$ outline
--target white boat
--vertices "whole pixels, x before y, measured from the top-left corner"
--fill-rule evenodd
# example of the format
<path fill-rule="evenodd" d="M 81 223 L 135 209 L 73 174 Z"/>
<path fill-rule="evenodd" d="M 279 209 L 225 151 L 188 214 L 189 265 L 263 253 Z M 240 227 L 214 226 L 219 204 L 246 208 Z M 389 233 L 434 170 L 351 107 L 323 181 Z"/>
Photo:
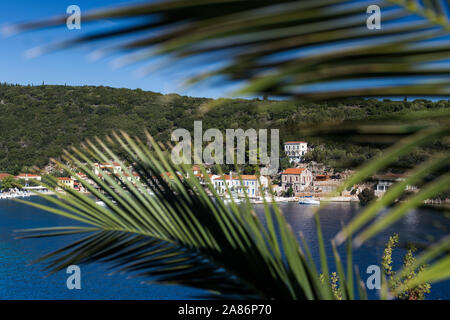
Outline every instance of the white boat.
<path fill-rule="evenodd" d="M 98 200 L 100 201 L 96 201 L 96 204 L 100 206 L 106 207 L 106 204 L 102 201 Z"/>
<path fill-rule="evenodd" d="M 312 198 L 313 197 L 301 197 L 298 203 L 300 204 L 307 205 L 320 205 L 320 201 Z"/>

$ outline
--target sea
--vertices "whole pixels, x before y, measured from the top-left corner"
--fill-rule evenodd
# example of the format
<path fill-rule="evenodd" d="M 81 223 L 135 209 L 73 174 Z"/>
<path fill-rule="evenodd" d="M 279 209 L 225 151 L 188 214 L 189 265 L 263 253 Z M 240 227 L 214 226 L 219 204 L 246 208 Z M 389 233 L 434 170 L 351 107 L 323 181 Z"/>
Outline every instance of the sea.
<path fill-rule="evenodd" d="M 177 285 L 163 285 L 142 283 L 147 279 L 131 278 L 126 274 L 113 273 L 109 265 L 96 263 L 81 266 L 81 290 L 68 290 L 66 283 L 67 279 L 70 275 L 64 270 L 49 276 L 42 263 L 32 263 L 36 259 L 73 241 L 72 237 L 61 237 L 30 239 L 15 239 L 15 230 L 22 229 L 76 224 L 69 220 L 13 200 L 0 200 L 0 300 L 116 300 L 170 300 L 193 299 L 205 295 L 204 291 Z M 370 240 L 353 252 L 354 262 L 360 271 L 362 280 L 366 281 L 372 273 L 367 273 L 367 267 L 380 264 L 385 244 L 391 234 L 398 233 L 402 242 L 410 242 L 418 244 L 425 244 L 447 235 L 450 228 L 450 219 L 441 212 L 432 209 L 422 208 L 410 212 L 402 219 Z M 320 219 L 325 240 L 330 272 L 336 270 L 330 241 L 342 227 L 363 209 L 358 203 L 331 203 L 320 211 Z M 315 223 L 311 206 L 294 203 L 278 203 L 279 207 L 296 235 L 303 234 L 309 246 L 315 261 L 319 265 L 319 254 Z M 431 293 L 427 295 L 427 299 L 450 299 L 450 281 L 432 284 Z M 406 250 L 401 248 L 394 251 L 393 260 L 394 269 L 400 268 Z M 255 212 L 264 221 L 264 206 L 255 204 Z M 39 197 L 30 197 L 29 201 L 52 206 L 52 204 Z M 378 289 L 368 290 L 369 299 L 375 299 L 379 297 Z M 345 254 L 345 249 L 343 245 L 339 249 L 342 258 Z"/>

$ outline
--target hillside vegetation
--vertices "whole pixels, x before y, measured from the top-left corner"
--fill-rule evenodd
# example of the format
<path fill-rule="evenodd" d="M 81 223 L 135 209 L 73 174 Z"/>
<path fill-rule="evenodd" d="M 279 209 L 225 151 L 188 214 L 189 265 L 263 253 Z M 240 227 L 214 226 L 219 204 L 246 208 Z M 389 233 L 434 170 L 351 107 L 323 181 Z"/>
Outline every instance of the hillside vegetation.
<path fill-rule="evenodd" d="M 304 123 L 308 125 L 325 120 L 364 120 L 378 118 L 413 110 L 423 110 L 449 108 L 449 101 L 432 102 L 425 100 L 407 101 L 351 100 L 317 103 L 309 103 L 232 99 L 221 99 L 217 100 L 181 96 L 173 94 L 167 95 L 140 90 L 136 90 L 86 86 L 81 87 L 48 85 L 36 86 L 26 86 L 3 84 L 0 87 L 0 172 L 18 173 L 26 167 L 35 165 L 41 167 L 47 164 L 50 157 L 58 157 L 63 149 L 95 136 L 104 136 L 113 130 L 122 129 L 132 135 L 142 136 L 145 128 L 158 140 L 164 142 L 169 141 L 171 132 L 178 127 L 192 130 L 194 120 L 203 120 L 203 130 L 210 128 L 217 128 L 223 131 L 228 128 L 280 128 L 281 142 L 288 139 L 301 139 L 301 136 L 287 130 L 292 123 Z M 344 163 L 358 164 L 377 154 L 379 150 L 372 146 L 353 145 L 334 142 L 327 142 L 308 155 L 308 159 L 318 161 L 335 166 Z M 322 142 L 313 139 L 308 141 L 317 146 Z M 418 161 L 427 154 L 423 155 L 419 154 L 412 162 Z"/>

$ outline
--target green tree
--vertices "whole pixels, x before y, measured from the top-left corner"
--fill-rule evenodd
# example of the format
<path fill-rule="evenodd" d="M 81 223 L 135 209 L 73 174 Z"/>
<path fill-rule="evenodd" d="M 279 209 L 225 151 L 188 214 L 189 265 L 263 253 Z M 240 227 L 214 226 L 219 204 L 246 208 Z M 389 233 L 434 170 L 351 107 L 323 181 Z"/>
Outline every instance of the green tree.
<path fill-rule="evenodd" d="M 20 187 L 20 183 L 12 176 L 6 176 L 5 178 L 0 181 L 0 188 L 3 190 L 7 191 L 13 188 Z"/>
<path fill-rule="evenodd" d="M 386 245 L 382 258 L 382 263 L 383 271 L 387 278 L 390 292 L 397 298 L 403 300 L 424 300 L 427 293 L 430 293 L 431 285 L 428 281 L 421 284 L 405 290 L 401 289 L 407 281 L 410 281 L 417 277 L 424 272 L 427 267 L 426 265 L 421 265 L 415 269 L 414 266 L 416 262 L 416 259 L 413 254 L 416 250 L 412 245 L 407 251 L 403 259 L 404 270 L 408 270 L 408 273 L 399 277 L 393 269 L 392 265 L 393 261 L 392 257 L 393 251 L 399 244 L 399 238 L 398 234 L 395 234 L 390 237 Z"/>
<path fill-rule="evenodd" d="M 360 202 L 362 205 L 366 205 L 373 201 L 373 200 L 377 198 L 375 195 L 374 191 L 373 189 L 365 188 L 363 191 L 358 194 L 358 198 Z"/>
<path fill-rule="evenodd" d="M 292 186 L 289 186 L 287 190 L 286 191 L 285 196 L 288 197 L 292 197 L 294 193 L 293 190 Z"/>

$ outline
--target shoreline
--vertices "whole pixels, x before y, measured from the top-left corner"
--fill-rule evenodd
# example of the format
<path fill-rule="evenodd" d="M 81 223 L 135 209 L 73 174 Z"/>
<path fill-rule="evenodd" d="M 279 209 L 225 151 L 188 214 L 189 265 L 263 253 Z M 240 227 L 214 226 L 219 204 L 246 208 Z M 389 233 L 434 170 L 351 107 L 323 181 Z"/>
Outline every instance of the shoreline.
<path fill-rule="evenodd" d="M 55 193 L 51 191 L 43 192 L 35 192 L 25 191 L 22 191 L 18 192 L 8 192 L 0 193 L 0 200 L 10 200 L 18 198 L 25 198 L 33 196 L 39 196 L 39 194 L 37 193 L 48 195 L 55 195 Z"/>

